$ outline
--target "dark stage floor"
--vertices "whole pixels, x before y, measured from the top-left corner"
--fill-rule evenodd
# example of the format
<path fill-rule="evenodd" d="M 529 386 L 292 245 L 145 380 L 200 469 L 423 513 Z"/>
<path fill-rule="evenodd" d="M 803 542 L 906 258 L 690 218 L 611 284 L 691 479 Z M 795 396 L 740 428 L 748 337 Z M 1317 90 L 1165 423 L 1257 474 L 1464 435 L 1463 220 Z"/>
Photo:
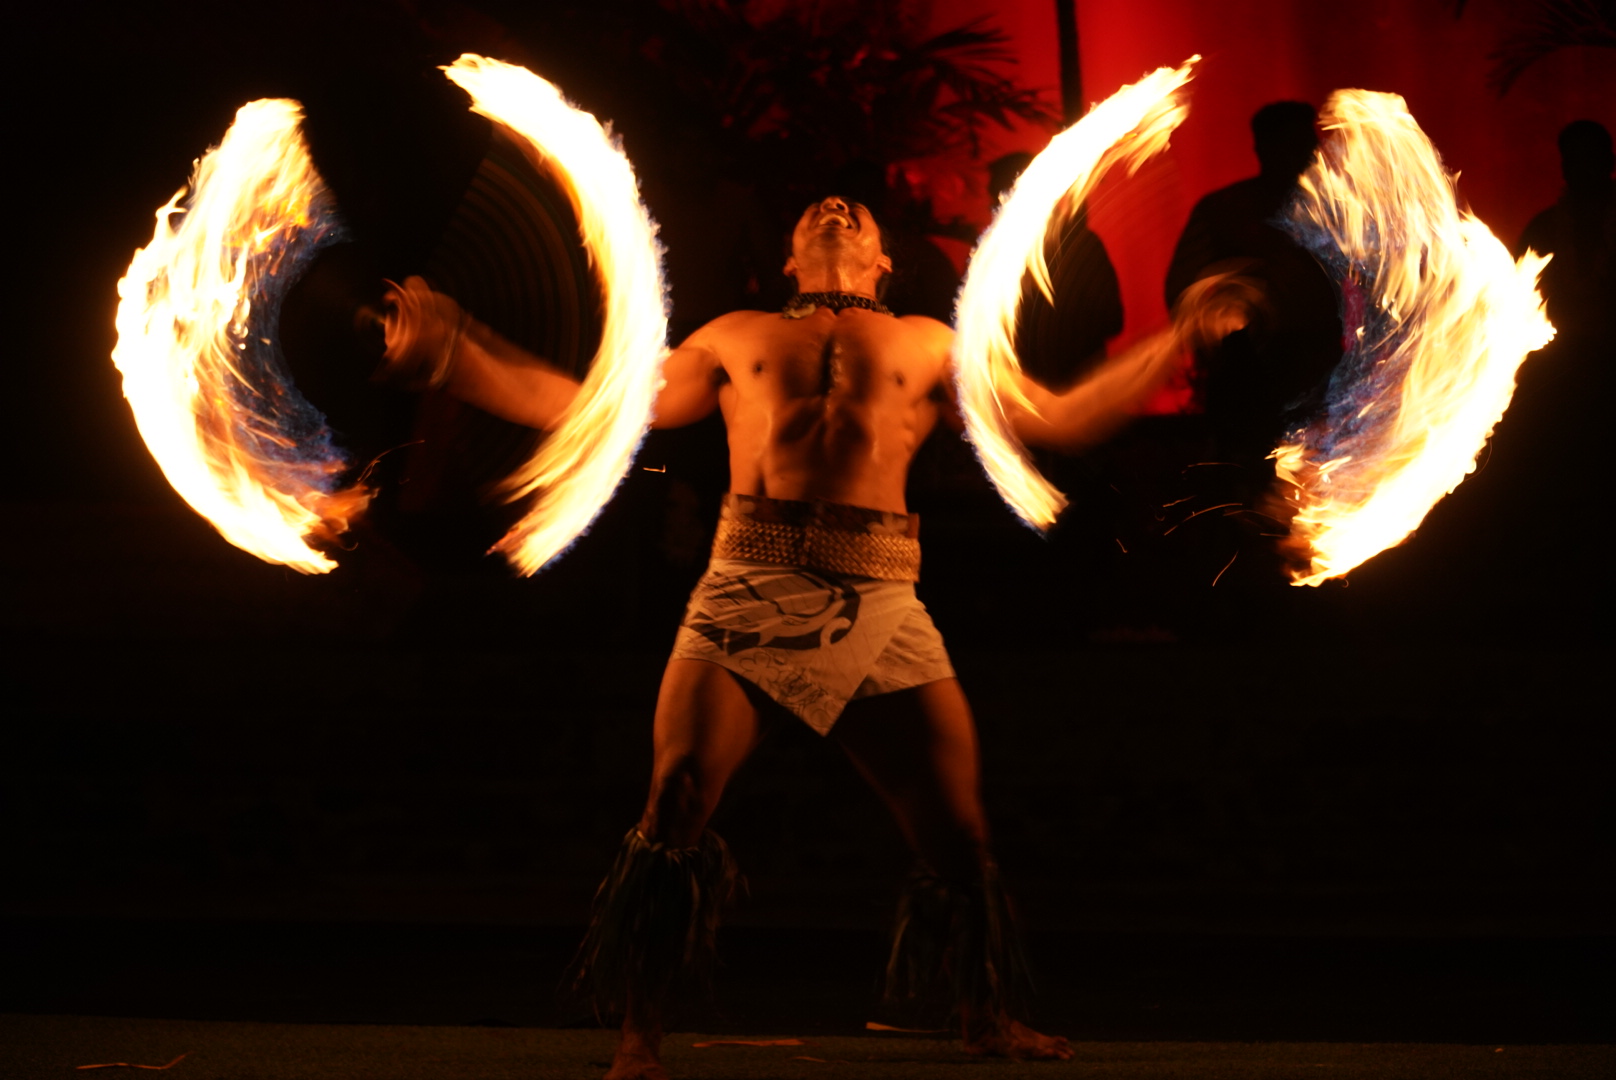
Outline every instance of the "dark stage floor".
<path fill-rule="evenodd" d="M 1579 1043 L 1616 1041 L 1616 994 L 1607 976 L 1616 964 L 1616 941 L 1608 937 L 1455 937 L 1449 938 L 1047 933 L 1032 937 L 1039 996 L 1036 1017 L 1052 1030 L 1086 1041 Z M 588 1027 L 592 1019 L 559 992 L 562 973 L 581 932 L 572 928 L 20 919 L 5 920 L 1 1012 L 202 1020 L 517 1027 Z M 892 1013 L 876 999 L 885 938 L 877 931 L 728 927 L 722 933 L 723 964 L 713 1001 L 686 1005 L 683 1024 L 732 1034 L 772 1030 L 827 1037 L 857 1031 L 871 1020 L 914 1027 L 928 1018 Z"/>
<path fill-rule="evenodd" d="M 701 1036 L 676 1035 L 669 1056 L 677 1076 L 796 1077 L 831 1069 L 844 1076 L 1093 1076 L 1280 1077 L 1322 1070 L 1345 1077 L 1603 1076 L 1616 1061 L 1616 1004 L 1607 975 L 1616 956 L 1611 938 L 1424 938 L 1209 935 L 1044 935 L 1034 940 L 1040 977 L 1038 1020 L 1080 1044 L 1072 1066 L 972 1062 L 944 1038 L 873 1035 L 862 1030 L 868 1020 L 902 1021 L 875 1000 L 883 937 L 871 931 L 736 927 L 725 931 L 723 968 L 713 1003 L 688 1006 L 677 1028 L 723 1038 L 802 1038 L 803 1046 L 691 1048 Z M 78 1065 L 117 1062 L 159 1064 L 189 1054 L 173 1074 L 241 1077 L 592 1076 L 609 1055 L 611 1038 L 556 992 L 577 931 L 562 928 L 15 919 L 5 921 L 0 1064 L 9 1078 L 57 1076 Z"/>
<path fill-rule="evenodd" d="M 1590 1080 L 1610 1075 L 1616 1051 L 1607 1046 L 1501 1046 L 1434 1044 L 1119 1042 L 1078 1042 L 1074 1061 L 1063 1063 L 1016 1063 L 968 1058 L 951 1042 L 904 1036 L 797 1037 L 785 1032 L 764 1032 L 760 1039 L 792 1041 L 767 1047 L 698 1046 L 715 1035 L 677 1032 L 664 1046 L 666 1063 L 675 1077 L 758 1080 L 835 1077 L 899 1080 L 927 1078 L 1060 1080 L 1067 1077 L 1263 1080 L 1323 1075 L 1351 1080 L 1445 1080 L 1455 1078 Z M 551 1080 L 597 1078 L 609 1060 L 613 1036 L 603 1031 L 153 1021 L 72 1017 L 0 1016 L 0 1061 L 15 1080 L 60 1076 L 81 1064 L 166 1063 L 185 1053 L 168 1076 L 226 1076 L 248 1080 L 409 1080 L 431 1078 Z"/>

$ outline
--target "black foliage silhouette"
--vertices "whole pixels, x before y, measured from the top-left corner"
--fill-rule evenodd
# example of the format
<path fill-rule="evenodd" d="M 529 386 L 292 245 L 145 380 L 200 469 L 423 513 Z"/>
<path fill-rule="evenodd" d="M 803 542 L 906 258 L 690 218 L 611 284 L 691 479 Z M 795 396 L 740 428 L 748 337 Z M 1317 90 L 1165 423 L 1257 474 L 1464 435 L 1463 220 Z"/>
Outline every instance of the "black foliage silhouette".
<path fill-rule="evenodd" d="M 1488 79 L 1489 85 L 1502 97 L 1529 67 L 1544 57 L 1562 48 L 1577 47 L 1616 48 L 1616 0 L 1526 0 L 1515 13 L 1512 24 L 1491 56 L 1493 63 Z M 1455 15 L 1462 16 L 1466 6 L 1465 0 L 1455 0 Z"/>

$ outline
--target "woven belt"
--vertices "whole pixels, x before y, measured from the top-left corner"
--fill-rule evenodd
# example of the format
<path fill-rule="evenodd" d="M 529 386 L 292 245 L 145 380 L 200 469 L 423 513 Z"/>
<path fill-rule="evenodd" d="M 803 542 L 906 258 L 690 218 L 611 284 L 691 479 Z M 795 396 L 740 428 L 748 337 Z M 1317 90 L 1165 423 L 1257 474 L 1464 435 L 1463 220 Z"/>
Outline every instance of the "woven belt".
<path fill-rule="evenodd" d="M 830 504 L 766 500 L 758 497 L 728 495 L 715 537 L 712 557 L 770 563 L 880 579 L 913 582 L 919 580 L 920 550 L 918 538 L 893 531 L 860 531 L 850 527 L 860 515 L 875 523 L 884 519 L 914 532 L 917 523 L 912 515 L 900 515 Z"/>

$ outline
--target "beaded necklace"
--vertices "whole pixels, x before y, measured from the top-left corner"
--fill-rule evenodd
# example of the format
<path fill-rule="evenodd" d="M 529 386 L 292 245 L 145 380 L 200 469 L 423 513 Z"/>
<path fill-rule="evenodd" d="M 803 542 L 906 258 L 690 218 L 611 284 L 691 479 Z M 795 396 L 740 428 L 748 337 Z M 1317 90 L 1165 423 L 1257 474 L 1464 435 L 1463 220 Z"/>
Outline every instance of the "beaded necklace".
<path fill-rule="evenodd" d="M 849 307 L 853 307 L 887 315 L 894 314 L 886 306 L 871 298 L 845 292 L 844 291 L 798 293 L 788 300 L 782 310 L 782 317 L 790 319 L 800 319 L 806 317 L 819 307 L 826 307 L 837 313 Z"/>

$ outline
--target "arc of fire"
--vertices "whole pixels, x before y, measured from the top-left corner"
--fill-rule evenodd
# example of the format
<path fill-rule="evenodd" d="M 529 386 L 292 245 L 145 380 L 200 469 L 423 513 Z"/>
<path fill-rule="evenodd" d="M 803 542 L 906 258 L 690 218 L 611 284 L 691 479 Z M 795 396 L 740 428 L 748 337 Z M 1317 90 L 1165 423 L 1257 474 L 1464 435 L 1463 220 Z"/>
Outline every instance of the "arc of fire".
<path fill-rule="evenodd" d="M 172 487 L 231 543 L 267 561 L 310 573 L 328 572 L 336 563 L 307 543 L 310 537 L 336 538 L 370 500 L 363 484 L 339 488 L 336 480 L 348 467 L 322 417 L 295 391 L 272 333 L 281 300 L 309 258 L 343 235 L 330 195 L 313 166 L 300 133 L 301 107 L 291 100 L 267 99 L 243 105 L 221 143 L 197 162 L 183 209 L 184 188 L 159 210 L 152 241 L 136 253 L 118 286 L 117 343 L 112 355 L 141 435 Z"/>
<path fill-rule="evenodd" d="M 1066 504 L 1066 498 L 1038 472 L 1008 424 L 1006 401 L 1031 409 L 1015 378 L 1021 367 L 1013 345 L 1023 274 L 1029 270 L 1046 297 L 1053 293 L 1044 253 L 1045 238 L 1074 214 L 1105 173 L 1120 164 L 1131 173 L 1167 145 L 1170 134 L 1188 113 L 1178 91 L 1189 81 L 1196 56 L 1177 68 L 1162 68 L 1121 89 L 1059 135 L 1028 165 L 974 250 L 958 301 L 953 359 L 958 397 L 968 436 L 989 478 L 1011 509 L 1033 528 L 1048 529 Z"/>
<path fill-rule="evenodd" d="M 518 133 L 533 157 L 563 179 L 576 211 L 585 247 L 602 282 L 604 316 L 601 343 L 574 402 L 527 463 L 505 482 L 511 498 L 534 495 L 530 509 L 496 546 L 520 574 L 532 574 L 559 556 L 587 529 L 622 481 L 650 424 L 666 349 L 667 303 L 655 226 L 641 201 L 632 167 L 596 118 L 568 104 L 554 85 L 519 66 L 467 54 L 445 69 L 448 77 L 473 97 L 473 110 Z"/>
<path fill-rule="evenodd" d="M 1292 583 L 1311 586 L 1345 573 L 1411 534 L 1434 504 L 1461 484 L 1511 400 L 1518 366 L 1554 335 L 1535 285 L 1548 258 L 1528 252 L 1518 263 L 1479 219 L 1458 207 L 1454 181 L 1399 95 L 1342 89 L 1330 97 L 1320 118 L 1326 137 L 1318 160 L 1304 175 L 1284 227 L 1325 265 L 1340 287 L 1363 298 L 1347 311 L 1345 356 L 1332 376 L 1324 408 L 1313 421 L 1292 432 L 1274 451 L 1281 494 L 1292 512 L 1291 539 L 1302 559 Z"/>

